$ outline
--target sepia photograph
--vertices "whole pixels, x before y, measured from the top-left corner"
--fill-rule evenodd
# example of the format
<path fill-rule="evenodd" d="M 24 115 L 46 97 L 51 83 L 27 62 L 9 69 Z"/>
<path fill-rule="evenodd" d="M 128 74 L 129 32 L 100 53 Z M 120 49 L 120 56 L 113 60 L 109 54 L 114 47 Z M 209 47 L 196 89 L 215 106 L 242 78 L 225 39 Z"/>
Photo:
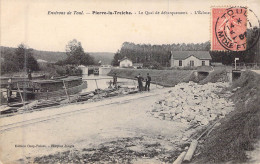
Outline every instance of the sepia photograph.
<path fill-rule="evenodd" d="M 0 0 L 0 99 L 0 164 L 107 164 L 180 164 L 184 163 L 199 164 L 231 164 L 260 163 L 260 4 L 259 0 L 114 0 L 103 0 Z"/>

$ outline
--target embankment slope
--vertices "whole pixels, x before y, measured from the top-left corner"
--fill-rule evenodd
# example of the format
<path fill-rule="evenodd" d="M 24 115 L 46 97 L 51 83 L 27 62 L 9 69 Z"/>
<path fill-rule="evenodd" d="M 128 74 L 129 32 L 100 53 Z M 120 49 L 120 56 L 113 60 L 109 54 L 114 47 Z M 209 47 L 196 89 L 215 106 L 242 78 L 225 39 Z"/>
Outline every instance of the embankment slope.
<path fill-rule="evenodd" d="M 256 142 L 260 140 L 260 133 L 259 129 L 260 125 L 260 109 L 259 111 L 260 103 L 260 90 L 259 86 L 260 82 L 260 75 L 250 71 L 246 71 L 248 72 L 243 72 L 241 76 L 238 80 L 234 81 L 229 90 L 235 93 L 230 97 L 235 103 L 235 110 L 231 113 L 225 118 L 221 120 L 221 125 L 217 127 L 213 131 L 210 136 L 207 137 L 203 143 L 198 149 L 199 155 L 195 156 L 195 163 L 222 163 L 226 162 L 239 163 L 248 162 L 247 151 L 252 151 Z"/>
<path fill-rule="evenodd" d="M 111 70 L 108 75 L 111 76 L 112 76 L 116 73 L 117 76 L 119 77 L 131 79 L 135 79 L 135 78 L 139 73 L 145 78 L 147 74 L 148 73 L 149 73 L 152 79 L 152 83 L 156 83 L 160 85 L 162 85 L 168 87 L 174 86 L 180 82 L 186 82 L 190 81 L 190 78 L 193 72 L 193 70 L 159 70 L 141 69 L 133 69 L 121 68 L 117 68 Z"/>

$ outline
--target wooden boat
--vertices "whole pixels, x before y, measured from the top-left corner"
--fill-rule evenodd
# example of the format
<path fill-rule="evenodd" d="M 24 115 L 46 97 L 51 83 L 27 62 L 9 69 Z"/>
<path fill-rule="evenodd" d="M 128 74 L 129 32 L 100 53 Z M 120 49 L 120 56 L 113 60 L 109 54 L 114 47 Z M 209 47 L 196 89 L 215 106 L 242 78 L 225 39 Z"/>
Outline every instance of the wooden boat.
<path fill-rule="evenodd" d="M 65 88 L 50 92 L 49 91 L 47 92 L 34 92 L 35 99 L 46 99 L 62 97 L 63 96 L 76 94 L 82 91 L 82 90 L 87 88 L 87 84 L 84 80 L 80 85 L 68 88 Z"/>
<path fill-rule="evenodd" d="M 17 96 L 21 102 L 22 97 L 24 101 L 35 100 L 46 99 L 57 98 L 68 95 L 76 94 L 80 92 L 84 89 L 87 88 L 87 82 L 83 81 L 81 77 L 72 76 L 64 78 L 53 80 L 42 80 L 22 81 L 12 83 L 12 92 L 16 92 L 16 98 Z"/>

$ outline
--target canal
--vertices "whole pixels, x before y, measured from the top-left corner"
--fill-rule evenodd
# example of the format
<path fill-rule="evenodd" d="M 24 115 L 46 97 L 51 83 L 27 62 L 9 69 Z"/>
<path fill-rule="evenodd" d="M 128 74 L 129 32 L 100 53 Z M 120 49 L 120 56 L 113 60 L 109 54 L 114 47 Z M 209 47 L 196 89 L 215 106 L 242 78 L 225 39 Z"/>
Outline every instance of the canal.
<path fill-rule="evenodd" d="M 105 75 L 95 75 L 91 74 L 93 75 L 83 75 L 82 78 L 85 81 L 87 81 L 88 87 L 81 92 L 85 92 L 94 91 L 96 89 L 105 89 L 109 87 L 110 83 L 112 84 L 113 80 L 113 77 Z M 137 88 L 138 85 L 137 80 L 121 78 L 119 78 L 117 79 L 118 85 L 119 85 L 123 87 L 136 88 Z M 157 88 L 160 86 L 157 86 L 153 84 L 151 84 L 150 88 L 153 89 Z M 143 82 L 143 86 L 145 86 L 145 82 Z M 161 88 L 161 85 L 160 87 Z"/>

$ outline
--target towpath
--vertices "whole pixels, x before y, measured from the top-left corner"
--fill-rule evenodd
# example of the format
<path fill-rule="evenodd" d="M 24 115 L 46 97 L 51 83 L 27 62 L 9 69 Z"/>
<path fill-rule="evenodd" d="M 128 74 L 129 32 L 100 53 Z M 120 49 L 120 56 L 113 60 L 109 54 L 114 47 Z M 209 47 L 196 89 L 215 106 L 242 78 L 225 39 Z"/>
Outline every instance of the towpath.
<path fill-rule="evenodd" d="M 186 127 L 181 123 L 172 122 L 158 119 L 152 117 L 146 112 L 152 109 L 151 105 L 158 99 L 161 94 L 168 91 L 168 88 L 164 88 L 138 94 L 112 98 L 96 102 L 81 104 L 72 104 L 30 113 L 26 113 L 9 117 L 0 118 L 0 159 L 2 163 L 20 163 L 30 159 L 29 157 L 41 156 L 64 151 L 91 147 L 107 141 L 112 141 L 120 138 L 131 137 L 145 136 L 149 138 L 160 136 L 169 140 L 179 140 L 182 136 L 183 131 Z M 169 149 L 174 149 L 170 145 Z"/>

